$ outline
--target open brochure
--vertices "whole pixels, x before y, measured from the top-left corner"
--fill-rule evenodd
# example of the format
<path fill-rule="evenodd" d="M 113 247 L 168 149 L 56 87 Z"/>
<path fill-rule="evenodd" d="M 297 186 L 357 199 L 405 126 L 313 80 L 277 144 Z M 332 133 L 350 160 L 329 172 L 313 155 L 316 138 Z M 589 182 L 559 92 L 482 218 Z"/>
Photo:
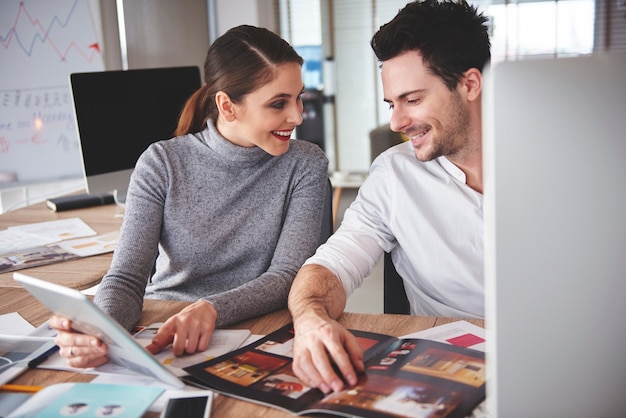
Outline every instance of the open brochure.
<path fill-rule="evenodd" d="M 184 367 L 211 359 L 236 349 L 240 347 L 251 335 L 250 329 L 216 329 L 213 334 L 208 348 L 203 351 L 176 357 L 171 346 L 166 347 L 163 351 L 154 355 L 157 361 L 178 377 L 185 375 Z M 77 369 L 67 365 L 67 361 L 57 353 L 39 366 L 46 369 L 75 371 L 109 375 L 128 374 L 135 374 L 121 365 L 108 362 L 98 367 L 90 369 Z M 133 336 L 143 348 L 148 345 L 160 327 L 164 323 L 156 323 L 143 327 L 137 327 Z"/>
<path fill-rule="evenodd" d="M 95 231 L 79 218 L 65 219 L 14 226 L 0 232 L 0 273 L 76 259 L 83 257 L 112 252 L 117 241 L 118 231 L 100 235 L 96 235 Z"/>
<path fill-rule="evenodd" d="M 356 385 L 340 392 L 325 395 L 319 390 L 308 387 L 296 377 L 291 368 L 292 359 L 293 325 L 290 324 L 249 345 L 209 361 L 185 368 L 190 376 L 182 378 L 189 383 L 211 389 L 227 395 L 281 409 L 297 415 L 312 413 L 324 413 L 342 416 L 377 417 L 467 417 L 485 398 L 485 356 L 483 352 L 442 342 L 416 338 L 397 338 L 376 333 L 351 330 L 365 351 L 365 373 L 361 375 Z"/>
<path fill-rule="evenodd" d="M 104 375 L 136 374 L 123 366 L 109 362 L 99 367 L 87 369 L 74 368 L 68 365 L 66 360 L 55 350 L 50 349 L 55 346 L 54 338 L 57 332 L 49 326 L 47 321 L 35 329 L 16 312 L 8 314 L 0 315 L 0 385 L 7 382 L 28 369 L 28 363 L 34 359 L 38 359 L 37 364 L 38 368 Z M 216 329 L 213 334 L 208 348 L 203 351 L 175 357 L 171 346 L 166 347 L 163 351 L 154 355 L 159 362 L 177 376 L 185 375 L 184 367 L 212 359 L 236 349 L 258 337 L 252 335 L 249 329 Z M 148 345 L 156 332 L 163 323 L 158 322 L 147 326 L 136 327 L 133 334 L 138 343 L 144 347 Z"/>
<path fill-rule="evenodd" d="M 215 329 L 212 335 L 209 346 L 206 350 L 190 354 L 186 354 L 179 356 L 174 356 L 171 346 L 161 352 L 154 355 L 159 362 L 178 376 L 182 376 L 186 374 L 184 368 L 198 363 L 210 360 L 240 347 L 251 335 L 250 330 L 244 329 Z M 156 323 L 149 326 L 141 328 L 134 336 L 143 347 L 147 346 L 163 323 Z"/>

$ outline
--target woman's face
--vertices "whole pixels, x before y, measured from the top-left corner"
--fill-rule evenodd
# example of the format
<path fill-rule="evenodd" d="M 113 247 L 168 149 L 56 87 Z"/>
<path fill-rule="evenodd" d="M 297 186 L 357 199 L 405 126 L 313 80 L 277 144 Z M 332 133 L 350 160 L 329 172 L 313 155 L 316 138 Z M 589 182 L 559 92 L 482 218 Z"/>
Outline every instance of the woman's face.
<path fill-rule="evenodd" d="M 279 156 L 287 152 L 291 135 L 296 126 L 302 123 L 303 106 L 301 96 L 303 89 L 302 73 L 301 66 L 296 63 L 279 64 L 276 78 L 269 83 L 246 95 L 240 103 L 232 105 L 232 120 L 224 119 L 222 115 L 218 119 L 218 131 L 226 138 L 234 144 L 244 147 L 257 146 L 272 155 Z"/>

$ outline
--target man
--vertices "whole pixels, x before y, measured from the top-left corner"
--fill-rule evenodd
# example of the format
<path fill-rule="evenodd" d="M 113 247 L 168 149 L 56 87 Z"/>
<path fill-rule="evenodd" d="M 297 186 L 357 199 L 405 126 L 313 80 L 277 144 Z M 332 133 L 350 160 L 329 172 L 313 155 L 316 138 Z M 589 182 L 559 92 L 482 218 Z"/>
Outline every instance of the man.
<path fill-rule="evenodd" d="M 396 268 L 404 280 L 412 314 L 438 316 L 479 318 L 484 316 L 483 259 L 483 223 L 481 109 L 482 71 L 490 59 L 490 44 L 485 18 L 464 1 L 427 1 L 410 3 L 374 35 L 371 45 L 380 63 L 384 97 L 392 112 L 389 128 L 407 135 L 409 141 L 391 148 L 375 160 L 357 198 L 346 212 L 341 227 L 302 267 L 295 279 L 288 299 L 295 329 L 293 370 L 307 384 L 328 393 L 356 383 L 357 373 L 363 371 L 363 352 L 352 335 L 334 320 L 343 312 L 347 298 L 369 273 L 384 252 L 391 252 Z"/>

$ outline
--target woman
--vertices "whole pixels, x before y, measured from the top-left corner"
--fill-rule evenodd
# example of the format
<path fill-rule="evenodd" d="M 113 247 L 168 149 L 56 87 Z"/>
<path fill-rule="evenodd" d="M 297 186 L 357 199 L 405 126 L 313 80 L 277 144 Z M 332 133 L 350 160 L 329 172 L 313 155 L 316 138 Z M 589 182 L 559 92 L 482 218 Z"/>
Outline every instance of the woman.
<path fill-rule="evenodd" d="M 216 326 L 232 323 L 285 307 L 291 283 L 299 267 L 317 248 L 327 179 L 327 159 L 319 147 L 306 141 L 290 140 L 293 131 L 302 121 L 302 59 L 287 42 L 267 29 L 244 25 L 229 30 L 210 46 L 205 63 L 205 85 L 192 95 L 181 114 L 175 138 L 154 143 L 139 157 L 129 186 L 123 223 L 111 265 L 95 296 L 95 303 L 129 330 L 140 320 L 143 298 L 186 300 L 193 303 L 166 321 L 148 348 L 155 354 L 171 343 L 175 355 L 205 350 Z M 72 332 L 69 319 L 55 316 L 49 322 L 58 332 L 56 342 L 69 365 L 75 367 L 95 367 L 106 362 L 106 345 L 93 336 Z"/>

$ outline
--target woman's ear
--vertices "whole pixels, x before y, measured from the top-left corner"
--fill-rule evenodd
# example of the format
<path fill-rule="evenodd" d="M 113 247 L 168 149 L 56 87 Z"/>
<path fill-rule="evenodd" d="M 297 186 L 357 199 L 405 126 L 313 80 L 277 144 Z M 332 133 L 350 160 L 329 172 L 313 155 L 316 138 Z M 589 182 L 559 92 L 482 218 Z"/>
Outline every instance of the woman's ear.
<path fill-rule="evenodd" d="M 231 122 L 236 119 L 235 111 L 235 107 L 228 94 L 222 91 L 216 92 L 215 100 L 218 111 L 224 120 Z"/>

